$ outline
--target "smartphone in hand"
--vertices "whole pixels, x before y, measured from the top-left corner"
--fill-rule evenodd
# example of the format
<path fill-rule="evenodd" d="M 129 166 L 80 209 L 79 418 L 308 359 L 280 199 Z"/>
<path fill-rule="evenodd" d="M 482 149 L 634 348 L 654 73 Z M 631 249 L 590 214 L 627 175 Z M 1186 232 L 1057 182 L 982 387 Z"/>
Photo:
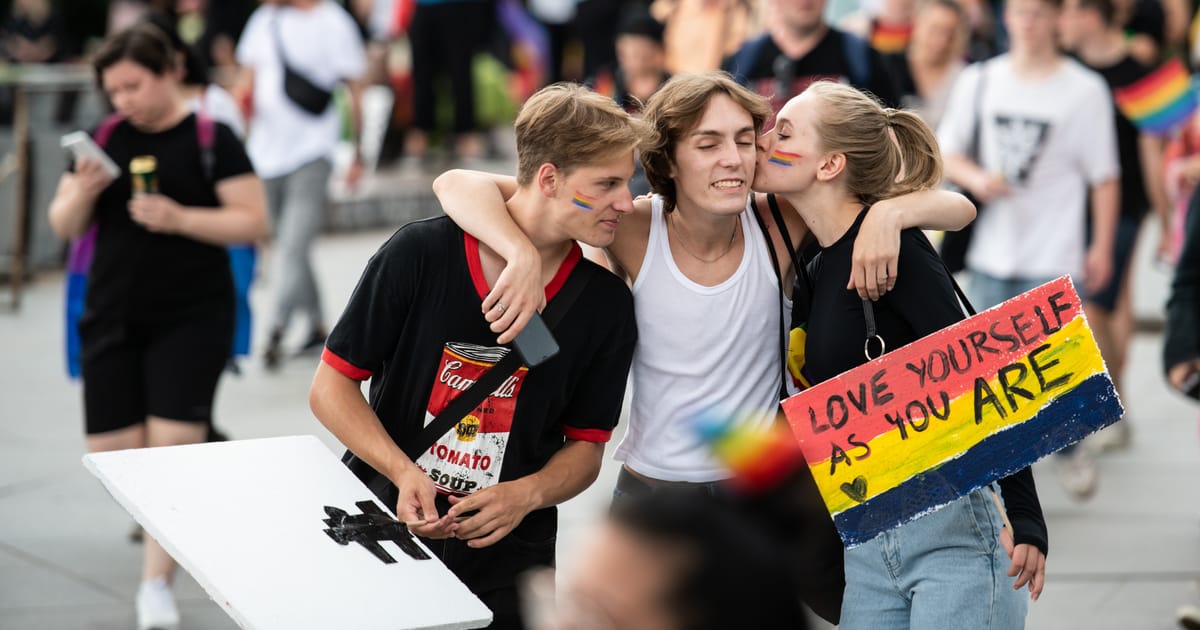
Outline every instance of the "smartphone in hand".
<path fill-rule="evenodd" d="M 62 147 L 70 151 L 76 161 L 85 157 L 100 162 L 110 178 L 115 179 L 120 175 L 121 170 L 118 166 L 98 144 L 84 131 L 76 131 L 63 136 L 60 141 Z"/>
<path fill-rule="evenodd" d="M 1183 382 L 1180 387 L 1180 391 L 1190 398 L 1200 401 L 1200 371 L 1196 371 L 1191 373 Z"/>
<path fill-rule="evenodd" d="M 535 312 L 522 330 L 513 341 L 513 345 L 520 354 L 525 365 L 529 367 L 533 367 L 542 363 L 557 354 L 559 347 L 550 330 L 540 315 Z"/>

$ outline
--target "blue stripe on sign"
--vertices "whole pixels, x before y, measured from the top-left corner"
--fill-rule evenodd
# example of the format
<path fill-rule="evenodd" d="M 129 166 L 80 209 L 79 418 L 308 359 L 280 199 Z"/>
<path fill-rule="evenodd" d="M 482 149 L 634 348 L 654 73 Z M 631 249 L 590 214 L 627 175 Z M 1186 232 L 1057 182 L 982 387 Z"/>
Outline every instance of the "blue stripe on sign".
<path fill-rule="evenodd" d="M 1116 421 L 1124 412 L 1108 374 L 1102 373 L 1087 378 L 1074 389 L 1049 403 L 1033 418 L 988 437 L 959 456 L 908 480 L 891 490 L 837 515 L 833 519 L 846 546 L 851 547 L 864 543 L 884 532 L 932 510 L 933 506 L 941 507 L 973 490 L 1018 471 L 1047 455 L 1057 451 Z"/>

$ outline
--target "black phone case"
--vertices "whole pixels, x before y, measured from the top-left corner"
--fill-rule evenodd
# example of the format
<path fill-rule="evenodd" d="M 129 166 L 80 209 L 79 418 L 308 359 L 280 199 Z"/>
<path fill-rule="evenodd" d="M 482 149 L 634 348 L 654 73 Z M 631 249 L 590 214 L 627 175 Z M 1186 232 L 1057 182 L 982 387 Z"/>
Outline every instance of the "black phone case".
<path fill-rule="evenodd" d="M 513 341 L 513 345 L 520 354 L 525 365 L 529 367 L 537 366 L 557 354 L 559 347 L 552 333 L 539 314 L 535 313 L 531 319 Z"/>

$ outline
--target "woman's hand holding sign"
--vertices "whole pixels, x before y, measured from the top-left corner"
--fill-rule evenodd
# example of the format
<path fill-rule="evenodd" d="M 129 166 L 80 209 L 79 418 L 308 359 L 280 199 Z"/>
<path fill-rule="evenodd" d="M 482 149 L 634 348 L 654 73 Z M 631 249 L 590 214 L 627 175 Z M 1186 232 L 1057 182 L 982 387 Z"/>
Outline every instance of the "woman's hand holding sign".
<path fill-rule="evenodd" d="M 1040 596 L 1044 588 L 1045 576 L 1046 557 L 1036 546 L 1028 544 L 1014 545 L 1011 526 L 1001 529 L 1000 540 L 1012 562 L 1007 573 L 1010 577 L 1016 577 L 1013 588 L 1019 590 L 1027 585 L 1029 589 L 1031 600 L 1036 601 Z"/>

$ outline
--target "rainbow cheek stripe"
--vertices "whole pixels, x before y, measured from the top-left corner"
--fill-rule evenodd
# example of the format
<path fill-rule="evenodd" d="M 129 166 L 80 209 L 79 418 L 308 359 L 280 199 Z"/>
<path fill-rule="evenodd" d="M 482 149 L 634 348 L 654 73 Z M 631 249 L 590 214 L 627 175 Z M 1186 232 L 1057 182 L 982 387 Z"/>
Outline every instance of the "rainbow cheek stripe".
<path fill-rule="evenodd" d="M 782 406 L 845 545 L 854 546 L 932 511 L 976 489 L 1011 474 L 1119 419 L 1123 411 L 1070 280 L 1063 277 L 811 388 L 785 401 Z"/>
<path fill-rule="evenodd" d="M 572 203 L 581 210 L 590 212 L 593 211 L 596 198 L 589 196 L 577 191 L 574 196 Z"/>
<path fill-rule="evenodd" d="M 791 167 L 795 165 L 795 161 L 801 157 L 801 154 L 787 152 L 778 150 L 775 150 L 769 155 L 768 162 L 775 165 L 785 167 Z"/>

